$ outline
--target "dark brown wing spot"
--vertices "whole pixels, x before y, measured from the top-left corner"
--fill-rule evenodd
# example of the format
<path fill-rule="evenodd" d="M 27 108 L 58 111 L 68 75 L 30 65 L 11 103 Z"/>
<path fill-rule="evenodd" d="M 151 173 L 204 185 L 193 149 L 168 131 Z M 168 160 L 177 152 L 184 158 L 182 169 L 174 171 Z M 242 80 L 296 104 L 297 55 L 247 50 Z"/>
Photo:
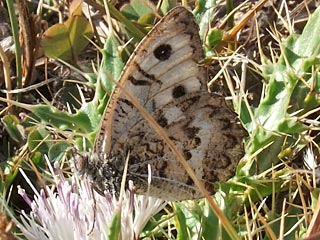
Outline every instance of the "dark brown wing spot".
<path fill-rule="evenodd" d="M 192 157 L 192 155 L 190 151 L 185 149 L 184 151 L 183 149 L 183 153 L 186 161 L 187 159 L 187 161 L 190 160 Z"/>
<path fill-rule="evenodd" d="M 137 69 L 143 76 L 152 81 L 159 82 L 155 77 L 154 74 L 149 74 L 145 71 L 143 70 L 139 64 L 135 63 L 135 65 Z"/>
<path fill-rule="evenodd" d="M 186 183 L 187 185 L 192 186 L 194 185 L 194 183 L 191 177 L 189 176 L 188 175 L 188 179 Z"/>
<path fill-rule="evenodd" d="M 196 127 L 186 127 L 184 131 L 188 138 L 190 139 L 194 139 L 200 130 L 200 128 Z"/>
<path fill-rule="evenodd" d="M 133 77 L 134 76 L 129 76 L 128 80 L 134 85 L 139 85 L 143 86 L 147 85 L 151 85 L 151 82 L 146 80 L 138 80 Z"/>
<path fill-rule="evenodd" d="M 195 137 L 194 139 L 196 146 L 199 146 L 201 143 L 201 139 L 199 137 Z"/>
<path fill-rule="evenodd" d="M 168 124 L 168 120 L 163 116 L 162 116 L 157 120 L 159 121 L 157 121 L 160 126 L 162 127 L 166 127 Z"/>
<path fill-rule="evenodd" d="M 186 91 L 184 87 L 185 86 L 179 85 L 175 87 L 174 88 L 172 92 L 173 99 L 174 98 L 178 98 L 185 95 L 186 93 Z"/>
<path fill-rule="evenodd" d="M 159 176 L 164 178 L 168 178 L 167 177 L 165 173 L 167 166 L 168 168 L 168 163 L 165 161 L 163 161 L 159 167 L 160 167 L 159 172 Z"/>
<path fill-rule="evenodd" d="M 153 53 L 154 53 L 154 55 L 158 60 L 163 61 L 168 60 L 171 55 L 172 51 L 172 47 L 170 45 L 166 44 L 162 44 L 156 48 Z"/>

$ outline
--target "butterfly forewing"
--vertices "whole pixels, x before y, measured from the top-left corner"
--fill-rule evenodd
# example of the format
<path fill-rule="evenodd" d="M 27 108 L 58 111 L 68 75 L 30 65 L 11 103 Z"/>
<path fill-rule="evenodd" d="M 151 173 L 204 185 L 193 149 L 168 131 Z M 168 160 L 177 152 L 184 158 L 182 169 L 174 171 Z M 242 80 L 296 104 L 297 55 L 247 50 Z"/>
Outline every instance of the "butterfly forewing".
<path fill-rule="evenodd" d="M 147 179 L 149 174 L 148 165 L 151 169 L 151 184 L 149 190 L 150 195 L 172 200 L 196 198 L 202 196 L 191 179 L 162 138 L 154 130 L 149 123 L 133 105 L 128 95 L 133 96 L 149 113 L 167 133 L 170 138 L 182 153 L 199 179 L 203 180 L 206 187 L 210 192 L 214 191 L 212 183 L 216 181 L 225 181 L 232 175 L 236 165 L 242 154 L 241 144 L 243 132 L 240 126 L 235 123 L 235 115 L 227 106 L 224 99 L 207 91 L 207 72 L 199 63 L 204 56 L 200 38 L 198 34 L 198 27 L 191 12 L 182 7 L 177 7 L 169 12 L 151 31 L 138 46 L 128 62 L 107 106 L 95 144 L 95 152 L 99 156 L 94 163 L 101 168 L 92 178 L 105 180 L 96 184 L 99 191 L 110 190 L 110 184 L 116 185 L 111 187 L 114 192 L 118 190 L 126 156 L 130 152 L 127 180 L 133 180 L 137 191 L 145 194 L 148 187 Z"/>
<path fill-rule="evenodd" d="M 203 51 L 200 39 L 198 33 L 198 27 L 191 12 L 181 7 L 174 9 L 163 18 L 159 22 L 141 42 L 136 49 L 130 58 L 125 68 L 119 81 L 119 85 L 115 90 L 106 109 L 96 143 L 96 151 L 101 151 L 101 144 L 109 144 L 113 145 L 120 133 L 110 132 L 115 130 L 110 122 L 116 122 L 117 118 L 121 118 L 121 124 L 114 127 L 117 129 L 122 129 L 125 133 L 140 116 L 135 108 L 133 115 L 127 115 L 131 107 L 128 103 L 126 95 L 122 93 L 121 87 L 125 87 L 128 92 L 133 96 L 135 96 L 142 106 L 152 113 L 156 108 L 160 108 L 165 104 L 172 100 L 172 88 L 182 82 L 186 82 L 187 91 L 192 92 L 198 91 L 201 89 L 206 90 L 206 70 L 198 65 L 198 62 L 203 59 Z M 111 143 L 105 139 L 111 134 Z M 127 116 L 124 118 L 121 114 L 123 111 Z M 123 102 L 122 106 L 119 102 Z M 124 107 L 126 109 L 121 111 Z"/>

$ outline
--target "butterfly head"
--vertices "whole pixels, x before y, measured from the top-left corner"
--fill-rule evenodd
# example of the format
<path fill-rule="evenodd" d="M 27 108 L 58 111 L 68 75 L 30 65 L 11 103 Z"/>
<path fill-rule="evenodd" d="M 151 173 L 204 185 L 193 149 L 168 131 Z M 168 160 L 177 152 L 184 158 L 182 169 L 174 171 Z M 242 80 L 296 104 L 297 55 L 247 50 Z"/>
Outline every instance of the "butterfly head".
<path fill-rule="evenodd" d="M 115 168 L 110 165 L 110 162 L 114 162 L 114 159 L 104 160 L 108 157 L 103 154 L 99 154 L 91 152 L 89 153 L 78 153 L 74 154 L 73 160 L 75 169 L 79 174 L 88 178 L 92 184 L 95 190 L 102 195 L 104 195 L 104 192 L 107 191 L 112 195 L 118 196 L 120 191 L 122 174 Z"/>

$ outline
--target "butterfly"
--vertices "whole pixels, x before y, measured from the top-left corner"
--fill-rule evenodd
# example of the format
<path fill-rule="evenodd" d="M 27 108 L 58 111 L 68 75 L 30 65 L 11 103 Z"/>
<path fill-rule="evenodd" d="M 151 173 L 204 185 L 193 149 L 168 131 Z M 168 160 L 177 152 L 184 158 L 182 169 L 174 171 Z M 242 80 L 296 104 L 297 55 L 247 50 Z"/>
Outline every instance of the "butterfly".
<path fill-rule="evenodd" d="M 133 103 L 131 96 L 146 110 L 164 131 L 182 154 L 189 165 L 210 193 L 214 193 L 215 189 L 213 183 L 225 181 L 233 175 L 237 164 L 243 154 L 242 141 L 244 134 L 242 127 L 237 123 L 235 114 L 226 103 L 224 98 L 216 94 L 207 92 L 207 70 L 200 63 L 204 58 L 204 54 L 197 24 L 193 14 L 184 7 L 176 7 L 165 15 L 145 37 L 137 47 L 129 59 L 124 69 L 117 85 L 112 93 L 100 124 L 92 154 L 82 161 L 79 168 L 90 178 L 95 189 L 102 193 L 106 190 L 118 196 L 125 164 L 128 156 L 127 181 L 132 180 L 137 193 L 144 194 L 168 200 L 178 200 L 200 198 L 201 193 L 165 141 L 154 129 Z"/>

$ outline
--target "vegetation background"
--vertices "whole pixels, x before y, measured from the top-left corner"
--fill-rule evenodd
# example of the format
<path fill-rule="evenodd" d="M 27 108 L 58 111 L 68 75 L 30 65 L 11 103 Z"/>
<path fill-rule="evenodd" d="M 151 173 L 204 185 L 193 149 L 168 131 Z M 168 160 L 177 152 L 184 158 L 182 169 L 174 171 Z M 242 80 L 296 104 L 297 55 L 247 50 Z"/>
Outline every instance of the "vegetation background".
<path fill-rule="evenodd" d="M 0 2 L 0 55 L 1 59 L 0 84 L 1 127 L 0 158 L 0 239 L 302 239 L 315 239 L 320 236 L 319 212 L 320 208 L 318 159 L 319 153 L 319 91 L 320 13 L 318 1 L 200 1 L 190 2 L 133 0 L 129 2 L 115 1 L 86 0 L 60 1 L 9 0 Z M 249 136 L 244 140 L 246 154 L 240 161 L 234 177 L 225 183 L 216 183 L 219 190 L 213 197 L 219 212 L 205 199 L 170 203 L 126 192 L 120 202 L 108 195 L 102 196 L 91 192 L 88 181 L 77 178 L 72 170 L 70 149 L 76 147 L 85 153 L 92 147 L 97 129 L 113 85 L 112 79 L 118 79 L 127 60 L 134 48 L 162 15 L 175 6 L 180 4 L 190 7 L 199 23 L 200 35 L 203 40 L 210 80 L 208 86 L 213 91 L 219 91 L 231 97 L 236 113 Z"/>

